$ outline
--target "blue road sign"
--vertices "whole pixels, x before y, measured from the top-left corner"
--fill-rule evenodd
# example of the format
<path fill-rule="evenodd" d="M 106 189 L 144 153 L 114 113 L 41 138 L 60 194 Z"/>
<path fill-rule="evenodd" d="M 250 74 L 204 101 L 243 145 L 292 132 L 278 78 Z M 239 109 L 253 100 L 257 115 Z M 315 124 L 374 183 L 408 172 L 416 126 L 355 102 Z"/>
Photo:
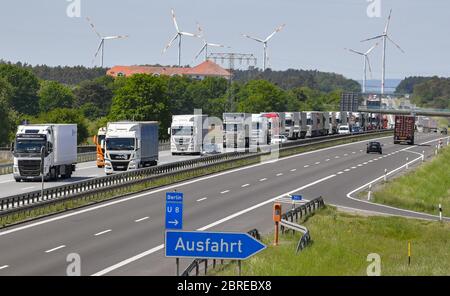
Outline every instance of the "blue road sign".
<path fill-rule="evenodd" d="M 170 229 L 181 230 L 183 227 L 183 193 L 179 192 L 166 192 L 166 204 L 165 227 L 166 229 Z"/>
<path fill-rule="evenodd" d="M 300 201 L 304 198 L 300 195 L 292 195 L 291 198 L 292 196 L 292 201 Z"/>
<path fill-rule="evenodd" d="M 266 246 L 246 233 L 229 233 L 207 232 L 181 232 L 167 231 L 165 243 L 166 257 L 174 257 L 178 258 L 182 257 L 191 258 L 226 259 L 244 260 L 265 249 Z"/>

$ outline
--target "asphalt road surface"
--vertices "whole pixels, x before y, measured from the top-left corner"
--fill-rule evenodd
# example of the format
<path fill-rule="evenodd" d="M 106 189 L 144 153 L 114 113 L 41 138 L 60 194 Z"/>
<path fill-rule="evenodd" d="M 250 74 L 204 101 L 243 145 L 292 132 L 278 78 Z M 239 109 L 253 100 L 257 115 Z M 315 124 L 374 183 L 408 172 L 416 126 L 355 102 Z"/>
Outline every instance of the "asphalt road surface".
<path fill-rule="evenodd" d="M 400 210 L 350 199 L 347 195 L 359 187 L 384 174 L 385 169 L 391 171 L 405 164 L 407 158 L 411 160 L 421 157 L 422 151 L 428 156 L 433 155 L 437 139 L 437 134 L 418 134 L 417 139 L 418 146 L 393 145 L 392 137 L 380 138 L 384 146 L 383 155 L 365 153 L 366 143 L 362 142 L 337 146 L 281 159 L 276 162 L 262 163 L 184 182 L 151 191 L 5 229 L 0 234 L 0 275 L 66 275 L 67 256 L 72 253 L 80 254 L 82 275 L 175 275 L 175 258 L 164 258 L 164 214 L 165 192 L 176 190 L 184 193 L 184 230 L 234 231 L 243 232 L 256 228 L 263 233 L 268 233 L 273 229 L 272 214 L 273 202 L 289 193 L 300 193 L 308 200 L 322 195 L 326 203 L 351 208 L 426 219 L 437 219 L 429 215 Z M 181 260 L 182 270 L 191 260 Z M 284 211 L 291 206 L 285 204 Z"/>
<path fill-rule="evenodd" d="M 96 167 L 96 162 L 88 162 L 77 164 L 76 170 L 70 179 L 64 180 L 60 180 L 53 182 L 45 182 L 45 188 L 60 186 L 93 178 L 105 176 L 104 169 Z M 41 183 L 36 181 L 32 182 L 23 182 L 17 183 L 11 173 L 6 175 L 0 175 L 0 198 L 38 190 L 41 190 Z M 170 151 L 159 151 L 159 165 L 191 159 L 197 158 L 200 156 L 172 156 Z"/>

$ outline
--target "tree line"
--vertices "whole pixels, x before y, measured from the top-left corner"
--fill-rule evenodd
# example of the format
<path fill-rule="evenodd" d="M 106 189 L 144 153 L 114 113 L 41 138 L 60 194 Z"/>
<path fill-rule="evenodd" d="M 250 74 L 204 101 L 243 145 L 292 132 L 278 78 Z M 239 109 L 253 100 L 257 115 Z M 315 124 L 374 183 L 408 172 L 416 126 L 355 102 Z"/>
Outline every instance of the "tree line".
<path fill-rule="evenodd" d="M 194 109 L 202 109 L 204 114 L 221 118 L 224 112 L 240 112 L 255 113 L 273 111 L 338 110 L 342 88 L 338 88 L 328 91 L 324 91 L 307 86 L 299 86 L 286 89 L 275 83 L 260 78 L 242 81 L 238 80 L 231 82 L 221 78 L 207 78 L 203 80 L 194 80 L 190 78 L 177 76 L 173 77 L 140 74 L 129 77 L 113 78 L 105 75 L 83 81 L 75 85 L 61 83 L 54 80 L 40 79 L 30 68 L 4 63 L 0 67 L 0 140 L 0 145 L 6 145 L 14 136 L 17 126 L 25 120 L 31 123 L 76 123 L 78 127 L 78 142 L 83 143 L 92 135 L 96 134 L 98 128 L 105 125 L 108 121 L 131 120 L 141 121 L 148 120 L 160 121 L 160 137 L 163 139 L 168 137 L 166 132 L 171 122 L 171 115 L 192 114 Z"/>

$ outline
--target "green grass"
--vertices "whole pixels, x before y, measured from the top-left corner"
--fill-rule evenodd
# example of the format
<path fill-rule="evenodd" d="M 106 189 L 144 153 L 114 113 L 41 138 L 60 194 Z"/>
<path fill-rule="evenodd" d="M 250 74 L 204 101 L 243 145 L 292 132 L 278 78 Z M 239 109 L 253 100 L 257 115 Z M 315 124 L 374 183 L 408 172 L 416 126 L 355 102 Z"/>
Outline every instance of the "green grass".
<path fill-rule="evenodd" d="M 300 235 L 286 234 L 281 236 L 280 245 L 275 248 L 272 244 L 273 234 L 262 240 L 269 247 L 257 255 L 242 263 L 242 276 L 323 276 L 327 275 L 338 276 L 348 275 L 365 276 L 367 268 L 370 263 L 366 261 L 369 253 L 378 253 L 381 258 L 381 275 L 450 275 L 450 224 L 446 223 L 424 221 L 393 217 L 364 217 L 338 212 L 334 207 L 327 207 L 308 219 L 302 225 L 307 226 L 311 234 L 312 244 L 296 255 L 295 251 Z M 237 275 L 237 263 L 230 263 L 211 271 L 208 275 L 229 276 Z M 407 245 L 410 240 L 412 248 L 411 266 L 408 266 Z"/>
<path fill-rule="evenodd" d="M 443 215 L 450 216 L 450 148 L 446 148 L 441 151 L 440 155 L 430 162 L 423 165 L 411 172 L 392 181 L 390 181 L 374 193 L 374 201 L 380 203 L 406 209 L 438 215 L 438 205 L 442 203 L 443 211 Z"/>

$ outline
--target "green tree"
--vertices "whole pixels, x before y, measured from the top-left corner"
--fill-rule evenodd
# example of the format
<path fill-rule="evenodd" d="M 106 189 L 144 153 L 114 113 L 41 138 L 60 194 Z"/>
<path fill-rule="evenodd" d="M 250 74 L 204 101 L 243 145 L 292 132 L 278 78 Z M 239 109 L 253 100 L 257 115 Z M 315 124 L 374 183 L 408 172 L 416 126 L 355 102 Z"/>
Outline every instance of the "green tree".
<path fill-rule="evenodd" d="M 17 116 L 18 118 L 17 112 L 12 109 L 9 103 L 13 90 L 12 86 L 3 78 L 0 77 L 0 145 L 4 145 L 9 143 L 9 141 L 14 133 L 16 126 Z"/>
<path fill-rule="evenodd" d="M 81 82 L 74 92 L 75 96 L 75 107 L 81 107 L 88 104 L 90 110 L 92 110 L 94 105 L 96 108 L 95 116 L 104 116 L 108 114 L 112 102 L 113 92 L 112 90 L 114 82 L 113 78 L 105 76 L 91 81 L 85 81 Z M 92 119 L 95 117 L 90 117 L 88 118 Z"/>
<path fill-rule="evenodd" d="M 37 94 L 39 87 L 39 82 L 35 75 L 29 70 L 8 64 L 0 64 L 0 77 L 3 77 L 12 87 L 12 93 L 9 99 L 9 104 L 17 111 L 24 114 L 35 115 L 39 112 L 39 100 Z"/>
<path fill-rule="evenodd" d="M 72 108 L 74 100 L 74 95 L 71 89 L 55 81 L 41 81 L 41 87 L 38 94 L 39 98 L 39 103 L 40 111 L 44 113 L 57 108 Z"/>
<path fill-rule="evenodd" d="M 84 143 L 89 136 L 88 129 L 85 119 L 80 113 L 80 112 L 75 109 L 61 108 L 57 108 L 46 113 L 43 113 L 33 120 L 33 123 L 45 124 L 46 123 L 74 124 L 77 124 L 77 129 L 78 135 L 77 133 L 78 144 Z"/>
<path fill-rule="evenodd" d="M 167 93 L 167 84 L 162 77 L 157 77 L 144 74 L 138 74 L 127 78 L 123 86 L 115 91 L 111 108 L 109 119 L 115 121 L 119 120 L 152 121 L 160 121 L 160 138 L 167 138 L 168 136 L 166 131 L 171 122 L 169 107 L 169 101 Z"/>
<path fill-rule="evenodd" d="M 276 112 L 282 112 L 287 110 L 288 100 L 287 94 L 281 89 L 268 81 L 262 80 L 255 80 L 249 82 L 243 86 L 237 96 L 238 98 L 238 106 L 237 108 L 238 112 L 256 113 L 273 111 Z"/>

